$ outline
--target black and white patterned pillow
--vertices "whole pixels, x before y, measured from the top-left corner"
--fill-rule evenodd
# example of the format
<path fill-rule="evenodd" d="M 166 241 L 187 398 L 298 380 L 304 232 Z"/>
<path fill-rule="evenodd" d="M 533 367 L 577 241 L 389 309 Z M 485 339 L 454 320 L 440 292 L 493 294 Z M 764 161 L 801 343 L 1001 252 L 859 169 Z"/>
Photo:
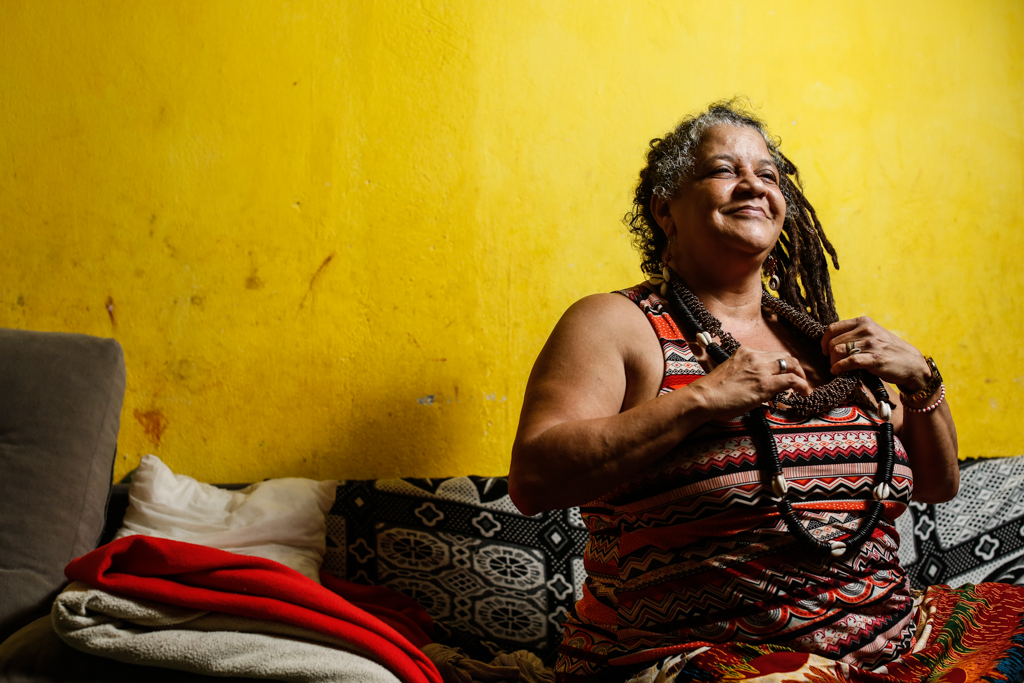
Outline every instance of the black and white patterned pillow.
<path fill-rule="evenodd" d="M 587 534 L 577 508 L 524 517 L 517 511 L 508 496 L 506 477 L 472 477 L 346 481 L 339 484 L 335 504 L 327 518 L 327 553 L 323 567 L 328 573 L 359 583 L 388 586 L 416 598 L 435 619 L 437 641 L 463 648 L 476 659 L 489 659 L 500 651 L 528 649 L 552 660 L 561 636 L 561 622 L 580 594 L 585 577 L 582 556 Z M 1024 456 L 963 462 L 961 466 L 961 490 L 955 500 L 938 505 L 913 504 L 896 522 L 901 538 L 900 557 L 915 589 L 941 583 L 952 585 L 990 581 L 1024 584 Z"/>
<path fill-rule="evenodd" d="M 464 648 L 473 658 L 490 660 L 497 652 L 527 649 L 551 660 L 561 638 L 561 623 L 580 593 L 585 576 L 582 557 L 587 535 L 577 508 L 526 517 L 519 513 L 508 496 L 507 478 L 470 477 L 435 479 L 401 479 L 340 482 L 334 506 L 327 518 L 327 553 L 323 567 L 329 573 L 354 582 L 390 587 L 411 596 L 423 605 L 435 620 L 437 641 Z"/>
<path fill-rule="evenodd" d="M 954 587 L 967 583 L 994 582 L 1024 584 L 1024 456 L 1017 457 L 982 459 L 962 462 L 960 492 L 954 500 L 936 505 L 913 503 L 908 511 L 896 521 L 901 538 L 900 557 L 915 589 L 944 583 Z"/>

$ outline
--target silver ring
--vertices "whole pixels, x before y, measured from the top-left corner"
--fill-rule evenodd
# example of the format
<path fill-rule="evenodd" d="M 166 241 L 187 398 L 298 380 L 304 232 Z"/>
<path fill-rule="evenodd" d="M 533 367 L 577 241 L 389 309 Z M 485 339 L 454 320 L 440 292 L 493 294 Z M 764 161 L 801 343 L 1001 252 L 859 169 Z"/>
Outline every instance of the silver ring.
<path fill-rule="evenodd" d="M 862 349 L 858 348 L 855 341 L 850 341 L 846 343 L 846 347 L 847 355 L 855 355 L 861 353 Z"/>
<path fill-rule="evenodd" d="M 788 372 L 788 367 L 785 359 L 779 359 L 777 360 L 779 367 L 779 374 L 784 374 Z"/>

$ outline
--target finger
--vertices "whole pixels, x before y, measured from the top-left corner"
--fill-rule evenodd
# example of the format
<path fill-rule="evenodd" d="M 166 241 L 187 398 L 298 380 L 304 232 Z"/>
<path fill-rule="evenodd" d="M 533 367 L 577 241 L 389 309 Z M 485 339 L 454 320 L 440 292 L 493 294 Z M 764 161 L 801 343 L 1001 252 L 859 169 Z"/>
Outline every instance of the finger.
<path fill-rule="evenodd" d="M 812 389 L 806 378 L 795 373 L 788 373 L 781 375 L 773 376 L 770 391 L 770 397 L 791 390 L 803 396 L 808 396 L 812 393 Z"/>
<path fill-rule="evenodd" d="M 806 373 L 799 360 L 793 356 L 783 356 L 774 361 L 775 366 L 772 374 L 792 374 L 804 379 L 806 379 Z"/>
<path fill-rule="evenodd" d="M 834 338 L 831 343 L 829 354 L 830 360 L 833 364 L 847 357 L 860 354 L 872 350 L 872 344 L 871 339 L 859 336 L 855 333 L 845 333 Z"/>
<path fill-rule="evenodd" d="M 851 372 L 857 370 L 871 370 L 877 363 L 877 358 L 875 353 L 871 352 L 863 352 L 858 354 L 848 355 L 834 363 L 830 369 L 833 375 L 838 375 L 847 372 Z"/>
<path fill-rule="evenodd" d="M 841 358 L 861 353 L 867 350 L 870 343 L 868 339 L 849 337 L 851 338 L 838 338 L 832 342 L 832 353 Z"/>
<path fill-rule="evenodd" d="M 771 362 L 770 376 L 763 380 L 763 389 L 769 394 L 766 398 L 791 389 L 807 396 L 811 390 L 805 371 L 799 360 L 792 356 L 783 356 Z M 784 364 L 785 372 L 781 371 Z"/>
<path fill-rule="evenodd" d="M 833 341 L 837 336 L 854 330 L 859 324 L 858 319 L 849 319 L 833 323 L 826 327 L 821 342 L 821 347 L 823 355 L 829 355 L 831 347 L 834 345 Z"/>
<path fill-rule="evenodd" d="M 802 378 L 791 387 L 792 390 L 801 395 L 806 397 L 812 395 L 813 389 L 807 380 Z"/>

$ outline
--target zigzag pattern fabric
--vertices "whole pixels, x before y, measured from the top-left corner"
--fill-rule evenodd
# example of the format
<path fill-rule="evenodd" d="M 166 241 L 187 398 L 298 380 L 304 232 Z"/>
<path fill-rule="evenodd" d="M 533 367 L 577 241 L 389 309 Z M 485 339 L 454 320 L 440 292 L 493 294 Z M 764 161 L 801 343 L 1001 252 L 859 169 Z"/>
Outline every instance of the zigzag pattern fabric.
<path fill-rule="evenodd" d="M 592 679 L 611 667 L 632 667 L 708 644 L 735 642 L 775 644 L 872 669 L 909 652 L 914 646 L 916 602 L 897 556 L 899 540 L 894 524 L 910 502 L 914 482 L 905 451 L 897 439 L 895 470 L 883 519 L 865 545 L 837 559 L 806 548 L 789 533 L 775 506 L 775 498 L 745 423 L 740 419 L 706 423 L 648 470 L 580 509 L 590 535 L 584 560 L 588 577 L 581 598 L 567 619 L 556 672 L 565 681 Z M 855 404 L 807 418 L 793 419 L 781 411 L 768 413 L 798 519 L 819 540 L 840 540 L 858 530 L 875 486 L 878 420 Z M 659 297 L 641 286 L 620 292 L 641 307 L 659 338 L 666 361 L 661 395 L 706 375 Z"/>

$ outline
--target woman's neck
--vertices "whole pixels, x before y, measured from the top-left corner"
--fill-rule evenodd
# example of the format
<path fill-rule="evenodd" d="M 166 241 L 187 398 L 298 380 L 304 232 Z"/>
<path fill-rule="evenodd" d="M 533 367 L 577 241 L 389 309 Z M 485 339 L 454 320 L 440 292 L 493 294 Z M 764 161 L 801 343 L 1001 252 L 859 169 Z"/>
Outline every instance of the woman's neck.
<path fill-rule="evenodd" d="M 744 336 L 762 327 L 765 321 L 762 312 L 762 287 L 759 269 L 739 279 L 731 279 L 728 284 L 724 284 L 714 277 L 693 277 L 683 273 L 678 273 L 685 284 L 700 300 L 709 312 L 722 323 L 723 328 L 735 335 Z"/>

